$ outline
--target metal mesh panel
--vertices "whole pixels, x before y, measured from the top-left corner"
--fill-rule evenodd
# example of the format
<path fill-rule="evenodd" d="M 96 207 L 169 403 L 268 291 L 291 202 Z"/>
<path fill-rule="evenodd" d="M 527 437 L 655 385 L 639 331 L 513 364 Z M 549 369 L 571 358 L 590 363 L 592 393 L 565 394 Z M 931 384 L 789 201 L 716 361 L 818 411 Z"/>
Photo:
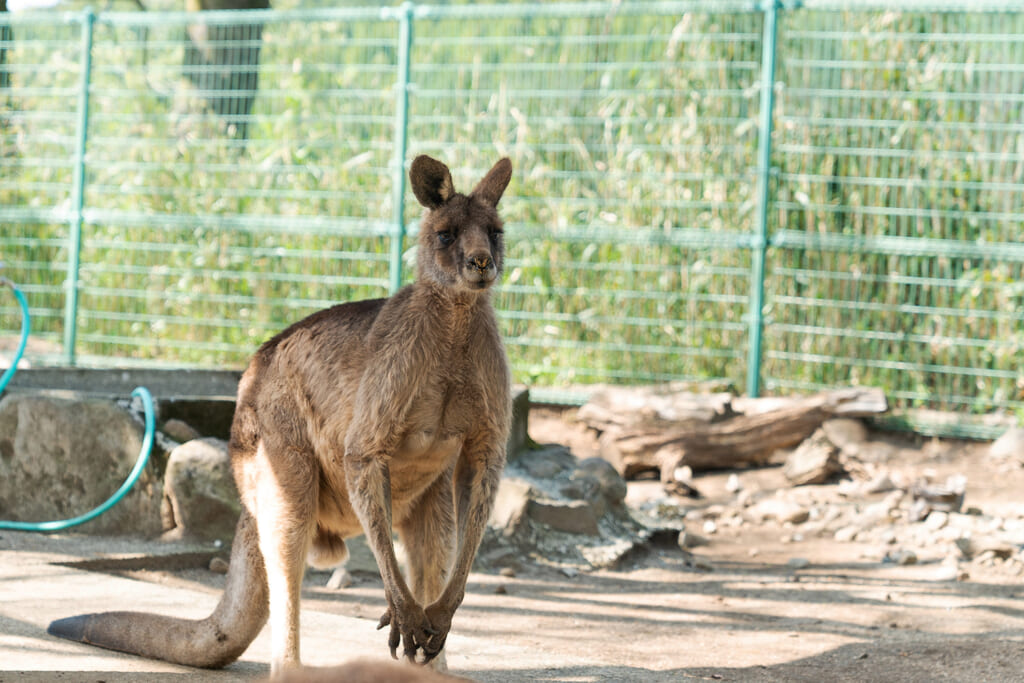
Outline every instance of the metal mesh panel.
<path fill-rule="evenodd" d="M 271 332 L 335 301 L 384 295 L 411 277 L 412 240 L 403 238 L 421 212 L 404 185 L 404 167 L 418 152 L 438 155 L 452 167 L 459 188 L 469 188 L 501 154 L 511 156 L 516 172 L 504 206 L 510 255 L 496 302 L 516 376 L 546 398 L 573 399 L 563 390 L 604 381 L 723 380 L 783 393 L 852 383 L 882 386 L 899 408 L 922 407 L 989 415 L 1024 412 L 1024 243 L 1024 119 L 1024 2 L 977 0 L 968 6 L 909 0 L 897 11 L 882 3 L 637 2 L 458 4 L 249 12 L 73 13 L 0 18 L 0 245 L 7 275 L 24 287 L 33 307 L 38 356 L 65 363 L 239 365 Z M 17 328 L 14 303 L 0 299 L 0 326 Z M 764 95 L 771 54 L 776 55 L 774 102 Z M 765 260 L 763 337 L 758 302 L 762 256 Z M 760 135 L 762 103 L 775 124 L 772 136 Z"/>
<path fill-rule="evenodd" d="M 82 68 L 79 26 L 50 21 L 20 23 L 15 29 L 0 15 L 0 119 L 0 259 L 6 266 L 0 274 L 18 282 L 32 302 L 36 333 L 55 340 L 61 327 L 64 298 L 63 281 L 66 273 L 68 229 L 67 210 L 71 203 L 79 125 L 78 106 Z M 19 310 L 6 289 L 0 301 L 0 322 L 5 330 L 19 330 Z"/>
<path fill-rule="evenodd" d="M 258 344 L 283 325 L 340 300 L 387 294 L 391 173 L 388 169 L 393 139 L 395 24 L 346 16 L 340 21 L 217 18 L 197 25 L 195 16 L 174 15 L 142 24 L 150 17 L 131 14 L 102 17 L 95 29 L 90 97 L 89 156 L 81 256 L 78 351 L 87 358 L 125 357 L 197 364 L 241 363 Z"/>
<path fill-rule="evenodd" d="M 551 386 L 611 381 L 654 381 L 734 377 L 742 369 L 746 327 L 742 314 L 749 288 L 749 254 L 737 251 L 738 235 L 750 225 L 751 158 L 756 139 L 757 96 L 749 90 L 758 78 L 760 17 L 754 14 L 666 13 L 637 16 L 606 7 L 576 16 L 518 16 L 478 21 L 457 9 L 417 24 L 413 58 L 410 139 L 415 147 L 450 158 L 457 169 L 473 169 L 462 185 L 474 182 L 500 153 L 510 155 L 516 168 L 515 185 L 505 203 L 510 249 L 507 274 L 496 299 L 507 343 L 519 380 Z"/>
<path fill-rule="evenodd" d="M 1024 124 L 1020 113 L 1024 98 L 1024 50 L 1019 39 L 1024 23 L 1022 13 L 953 14 L 936 13 L 804 11 L 785 16 L 780 33 L 780 81 L 775 162 L 779 168 L 775 212 L 778 252 L 766 288 L 770 293 L 771 319 L 766 331 L 765 373 L 769 387 L 806 389 L 852 382 L 882 386 L 901 404 L 980 413 L 1023 406 L 1024 328 L 1021 324 L 1024 208 Z"/>

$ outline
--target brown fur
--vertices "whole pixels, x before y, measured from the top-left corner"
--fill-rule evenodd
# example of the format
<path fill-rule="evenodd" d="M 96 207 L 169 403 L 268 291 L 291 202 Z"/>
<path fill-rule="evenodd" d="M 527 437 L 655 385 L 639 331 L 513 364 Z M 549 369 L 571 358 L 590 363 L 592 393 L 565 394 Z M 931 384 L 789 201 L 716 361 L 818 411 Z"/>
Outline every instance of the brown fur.
<path fill-rule="evenodd" d="M 411 188 L 428 211 L 420 225 L 417 280 L 390 298 L 342 304 L 303 319 L 268 341 L 257 351 L 240 382 L 230 444 L 234 472 L 243 504 L 225 592 L 214 614 L 204 620 L 190 621 L 139 613 L 111 613 L 67 618 L 51 624 L 50 633 L 100 646 L 196 666 L 220 667 L 239 657 L 270 616 L 273 672 L 299 664 L 298 622 L 299 594 L 307 556 L 318 566 L 333 566 L 345 558 L 344 539 L 365 533 L 379 565 L 388 605 L 379 627 L 390 626 L 388 644 L 394 657 L 400 644 L 408 659 L 429 661 L 441 653 L 490 512 L 503 466 L 510 420 L 509 373 L 488 291 L 501 272 L 503 253 L 502 224 L 495 208 L 512 174 L 508 159 L 499 161 L 468 196 L 455 192 L 449 171 L 442 163 L 421 155 L 410 167 Z M 408 583 L 399 571 L 391 531 L 397 529 L 409 557 Z"/>
<path fill-rule="evenodd" d="M 305 667 L 290 669 L 282 674 L 271 678 L 274 683 L 472 683 L 471 679 L 446 675 L 421 667 L 392 662 L 361 659 L 345 665 L 327 668 Z"/>

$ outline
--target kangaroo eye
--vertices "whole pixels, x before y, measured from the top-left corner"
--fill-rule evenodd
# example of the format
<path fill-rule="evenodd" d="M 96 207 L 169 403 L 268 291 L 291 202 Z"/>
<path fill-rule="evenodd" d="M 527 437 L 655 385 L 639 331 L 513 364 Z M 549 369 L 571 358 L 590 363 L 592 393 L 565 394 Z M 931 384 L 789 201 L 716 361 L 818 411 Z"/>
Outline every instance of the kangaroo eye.
<path fill-rule="evenodd" d="M 446 247 L 451 245 L 455 241 L 454 237 L 450 231 L 444 231 L 436 233 L 438 240 L 442 247 Z"/>

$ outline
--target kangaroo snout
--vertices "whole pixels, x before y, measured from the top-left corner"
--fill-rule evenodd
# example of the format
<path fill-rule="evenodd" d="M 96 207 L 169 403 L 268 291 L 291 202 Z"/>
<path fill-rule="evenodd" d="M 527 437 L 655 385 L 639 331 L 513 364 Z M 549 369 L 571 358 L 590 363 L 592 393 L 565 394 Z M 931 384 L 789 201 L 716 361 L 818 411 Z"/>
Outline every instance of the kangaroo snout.
<path fill-rule="evenodd" d="M 465 264 L 464 276 L 471 286 L 481 289 L 486 288 L 492 284 L 497 278 L 497 267 L 490 253 L 486 252 L 477 252 L 466 259 Z"/>
<path fill-rule="evenodd" d="M 494 266 L 490 253 L 479 253 L 468 257 L 467 267 L 475 268 L 483 273 Z"/>

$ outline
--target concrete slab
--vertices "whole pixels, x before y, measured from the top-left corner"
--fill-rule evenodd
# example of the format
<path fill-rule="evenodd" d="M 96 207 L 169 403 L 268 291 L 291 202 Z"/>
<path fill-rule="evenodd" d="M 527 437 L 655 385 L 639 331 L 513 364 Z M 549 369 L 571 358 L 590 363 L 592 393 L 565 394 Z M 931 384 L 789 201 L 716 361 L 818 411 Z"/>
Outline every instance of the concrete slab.
<path fill-rule="evenodd" d="M 164 421 L 174 418 L 184 421 L 204 435 L 227 439 L 234 411 L 237 387 L 242 371 L 234 370 L 139 368 L 53 368 L 24 368 L 15 374 L 5 392 L 23 394 L 37 394 L 65 399 L 102 398 L 113 400 L 127 399 L 136 387 L 145 386 L 153 396 L 159 420 Z M 512 387 L 513 420 L 507 445 L 509 456 L 514 457 L 529 441 L 527 430 L 530 404 L 529 393 L 525 386 Z"/>
<path fill-rule="evenodd" d="M 234 400 L 241 371 L 233 370 L 125 368 L 54 368 L 45 367 L 19 369 L 8 386 L 8 391 L 23 393 L 41 393 L 62 396 L 86 395 L 113 398 L 127 398 L 136 386 L 146 386 L 155 397 L 196 398 Z"/>
<path fill-rule="evenodd" d="M 168 553 L 168 545 L 128 539 L 98 539 L 94 537 L 44 537 L 5 531 L 0 538 L 0 683 L 30 683 L 55 680 L 120 682 L 237 681 L 262 680 L 269 672 L 270 645 L 269 628 L 265 628 L 239 661 L 220 671 L 198 670 L 110 651 L 58 639 L 45 633 L 51 620 L 76 614 L 128 608 L 196 619 L 210 614 L 220 594 L 200 585 L 194 588 L 150 582 L 66 566 L 83 560 L 143 553 Z M 301 640 L 303 663 L 312 666 L 334 666 L 353 659 L 386 657 L 385 635 L 376 630 L 376 618 L 357 618 L 323 612 L 307 605 L 302 609 Z M 492 638 L 452 632 L 448 642 L 448 662 L 453 671 L 470 671 L 477 681 L 509 682 L 524 680 L 507 669 L 509 661 L 528 670 L 584 665 L 586 659 L 569 652 L 552 661 L 550 654 Z M 114 544 L 97 553 L 96 549 L 106 540 Z"/>

